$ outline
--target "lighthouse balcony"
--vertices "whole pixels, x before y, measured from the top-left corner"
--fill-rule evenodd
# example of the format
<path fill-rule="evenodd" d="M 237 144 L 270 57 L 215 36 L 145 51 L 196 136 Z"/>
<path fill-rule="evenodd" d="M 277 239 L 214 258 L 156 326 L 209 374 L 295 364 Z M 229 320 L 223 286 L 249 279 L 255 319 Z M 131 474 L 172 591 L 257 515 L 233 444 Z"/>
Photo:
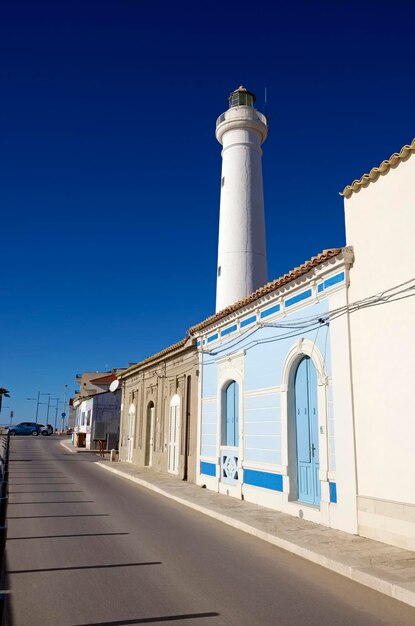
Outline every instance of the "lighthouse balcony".
<path fill-rule="evenodd" d="M 216 128 L 224 122 L 228 121 L 232 121 L 237 119 L 242 120 L 250 120 L 262 122 L 265 125 L 267 125 L 267 120 L 266 116 L 251 107 L 245 106 L 237 106 L 239 107 L 234 107 L 221 114 L 217 119 L 216 124 Z"/>

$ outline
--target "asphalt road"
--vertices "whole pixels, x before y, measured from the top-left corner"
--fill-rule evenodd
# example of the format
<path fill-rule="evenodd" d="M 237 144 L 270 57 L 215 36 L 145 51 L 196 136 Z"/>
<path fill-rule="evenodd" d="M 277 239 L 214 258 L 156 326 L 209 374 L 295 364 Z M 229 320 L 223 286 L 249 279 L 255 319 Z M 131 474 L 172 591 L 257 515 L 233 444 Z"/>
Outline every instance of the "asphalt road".
<path fill-rule="evenodd" d="M 415 625 L 415 610 L 255 538 L 220 523 L 107 472 L 95 465 L 96 456 L 71 454 L 60 445 L 57 437 L 16 437 L 11 441 L 7 557 L 8 577 L 11 588 L 11 623 L 15 626 L 76 626 L 148 624 L 170 622 L 189 626 L 302 625 L 312 626 Z"/>

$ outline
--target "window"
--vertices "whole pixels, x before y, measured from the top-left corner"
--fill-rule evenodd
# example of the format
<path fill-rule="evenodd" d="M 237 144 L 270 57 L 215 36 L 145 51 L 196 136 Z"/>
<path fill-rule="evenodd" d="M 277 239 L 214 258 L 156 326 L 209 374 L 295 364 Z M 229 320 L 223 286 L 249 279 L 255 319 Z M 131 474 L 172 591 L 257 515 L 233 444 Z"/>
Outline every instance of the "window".
<path fill-rule="evenodd" d="M 249 106 L 253 107 L 255 99 L 254 95 L 247 91 L 241 91 L 237 90 L 230 95 L 229 100 L 229 106 L 230 108 L 238 106 Z"/>
<path fill-rule="evenodd" d="M 239 444 L 239 386 L 235 381 L 231 381 L 224 390 L 223 404 L 222 429 L 222 439 L 223 445 L 237 447 Z"/>

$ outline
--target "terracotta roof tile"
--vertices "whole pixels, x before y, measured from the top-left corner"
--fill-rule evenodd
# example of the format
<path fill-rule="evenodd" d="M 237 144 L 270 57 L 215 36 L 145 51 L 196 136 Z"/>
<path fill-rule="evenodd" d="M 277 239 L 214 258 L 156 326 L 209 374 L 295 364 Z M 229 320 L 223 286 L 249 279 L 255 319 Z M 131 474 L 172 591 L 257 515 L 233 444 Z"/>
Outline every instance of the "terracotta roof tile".
<path fill-rule="evenodd" d="M 188 330 L 189 336 L 201 330 L 232 313 L 280 287 L 284 286 L 293 280 L 305 274 L 315 267 L 328 260 L 338 255 L 342 250 L 342 248 L 334 248 L 325 250 L 283 276 L 268 283 L 251 294 L 244 299 L 233 304 L 206 319 L 202 322 L 192 327 Z"/>
<path fill-rule="evenodd" d="M 148 357 L 142 361 L 136 363 L 128 368 L 119 375 L 118 374 L 118 378 L 123 378 L 134 370 L 139 368 L 165 356 L 185 346 L 187 341 L 189 344 L 189 348 L 192 344 L 188 336 L 178 342 L 153 355 Z"/>
<path fill-rule="evenodd" d="M 102 384 L 110 383 L 113 381 L 117 379 L 117 375 L 112 373 L 107 375 L 93 379 L 90 380 L 91 383 L 95 383 Z"/>
<path fill-rule="evenodd" d="M 403 146 L 399 153 L 395 153 L 388 159 L 382 162 L 379 167 L 375 167 L 367 174 L 365 174 L 359 179 L 354 180 L 350 185 L 346 186 L 340 194 L 348 199 L 354 191 L 355 192 L 359 191 L 362 187 L 366 186 L 370 183 L 376 181 L 380 175 L 386 174 L 390 169 L 390 168 L 395 166 L 402 161 L 407 159 L 411 154 L 415 152 L 415 137 L 410 144 Z"/>

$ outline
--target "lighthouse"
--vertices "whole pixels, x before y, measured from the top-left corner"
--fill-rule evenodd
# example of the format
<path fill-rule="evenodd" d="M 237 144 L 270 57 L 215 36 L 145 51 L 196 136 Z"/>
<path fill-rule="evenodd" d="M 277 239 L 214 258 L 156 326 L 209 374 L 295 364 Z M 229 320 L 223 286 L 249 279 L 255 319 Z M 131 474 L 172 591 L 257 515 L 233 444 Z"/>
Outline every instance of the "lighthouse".
<path fill-rule="evenodd" d="M 268 130 L 266 117 L 254 108 L 255 95 L 242 85 L 229 95 L 229 109 L 216 120 L 216 137 L 223 147 L 222 152 L 222 166 L 217 275 L 216 312 L 242 299 L 260 287 L 267 283 L 267 271 L 262 166 L 262 144 L 266 139 Z"/>

